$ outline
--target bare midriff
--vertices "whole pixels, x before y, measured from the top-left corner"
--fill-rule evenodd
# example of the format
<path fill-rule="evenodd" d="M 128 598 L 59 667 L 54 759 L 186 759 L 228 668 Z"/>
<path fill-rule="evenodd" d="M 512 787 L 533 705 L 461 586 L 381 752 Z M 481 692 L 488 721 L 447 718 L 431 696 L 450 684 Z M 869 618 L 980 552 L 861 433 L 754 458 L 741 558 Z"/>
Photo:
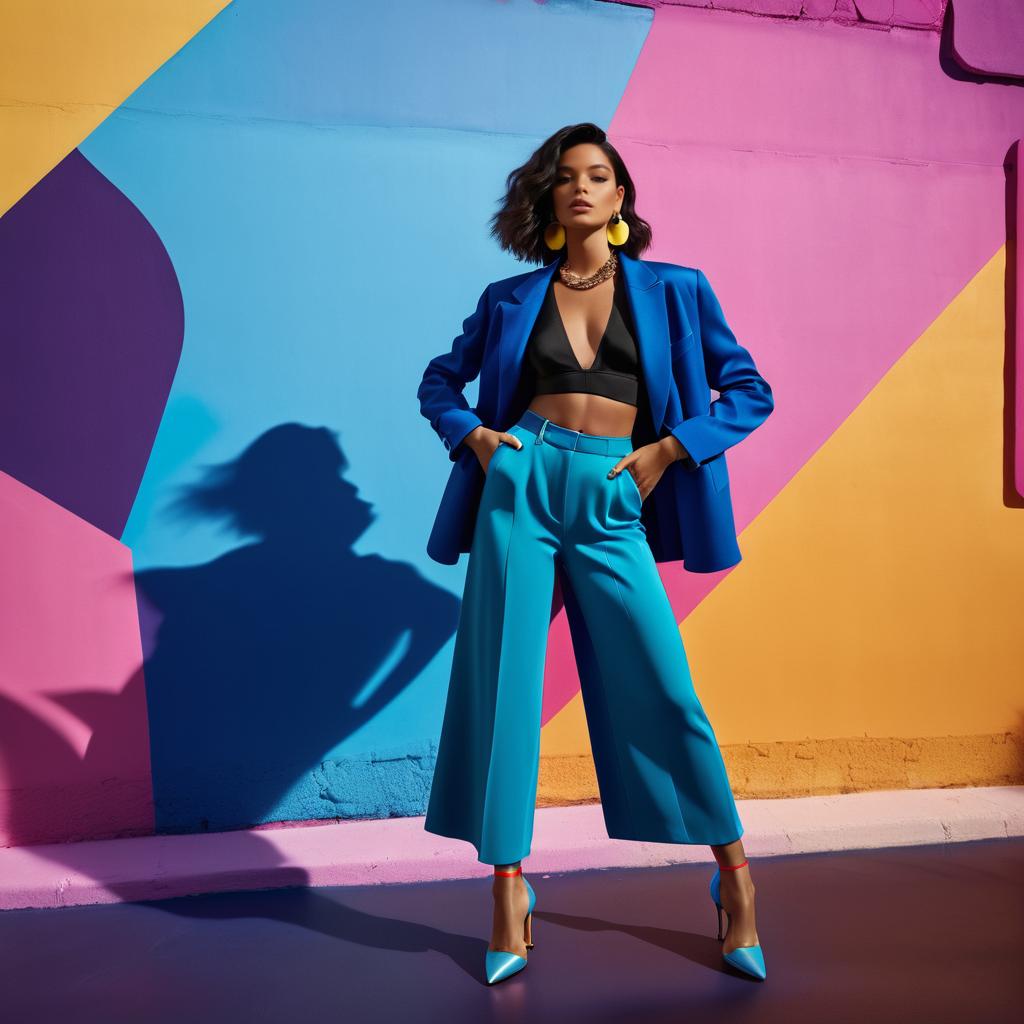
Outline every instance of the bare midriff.
<path fill-rule="evenodd" d="M 534 396 L 529 408 L 552 422 L 568 429 L 585 433 L 609 436 L 631 436 L 637 413 L 637 407 L 602 396 L 584 393 L 561 393 Z"/>

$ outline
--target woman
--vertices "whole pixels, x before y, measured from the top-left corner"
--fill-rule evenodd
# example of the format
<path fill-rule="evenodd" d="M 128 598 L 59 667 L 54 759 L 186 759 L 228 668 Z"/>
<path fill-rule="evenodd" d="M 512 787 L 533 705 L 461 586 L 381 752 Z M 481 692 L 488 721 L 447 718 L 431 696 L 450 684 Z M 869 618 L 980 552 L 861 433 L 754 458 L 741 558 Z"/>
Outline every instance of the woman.
<path fill-rule="evenodd" d="M 689 536 L 685 567 L 708 572 L 739 561 L 731 515 L 723 451 L 761 423 L 774 407 L 770 389 L 729 329 L 702 272 L 638 259 L 650 243 L 651 227 L 635 213 L 635 189 L 624 163 L 599 126 L 588 123 L 561 128 L 509 177 L 507 196 L 491 227 L 502 247 L 545 268 L 489 285 L 450 351 L 430 361 L 418 392 L 419 405 L 458 463 L 444 498 L 461 501 L 462 516 L 439 517 L 429 549 L 439 560 L 454 561 L 461 549 L 470 553 L 445 712 L 425 826 L 431 832 L 472 842 L 482 862 L 494 865 L 494 919 L 484 968 L 489 984 L 525 968 L 532 941 L 533 890 L 522 874 L 521 861 L 530 851 L 538 771 L 543 670 L 555 570 L 562 584 L 608 833 L 613 838 L 710 845 L 719 867 L 710 881 L 722 938 L 722 910 L 729 916 L 722 949 L 725 961 L 762 980 L 766 975 L 754 917 L 754 888 L 741 838 L 743 831 L 715 736 L 693 688 L 678 626 L 655 562 L 681 556 L 678 537 Z M 706 395 L 708 380 L 721 392 L 703 415 L 682 416 Z M 472 411 L 461 392 L 479 374 L 481 399 Z M 672 479 L 672 497 L 655 506 L 653 492 L 663 477 Z M 479 469 L 485 475 L 477 496 L 468 482 Z M 496 429 L 512 410 L 509 430 Z"/>

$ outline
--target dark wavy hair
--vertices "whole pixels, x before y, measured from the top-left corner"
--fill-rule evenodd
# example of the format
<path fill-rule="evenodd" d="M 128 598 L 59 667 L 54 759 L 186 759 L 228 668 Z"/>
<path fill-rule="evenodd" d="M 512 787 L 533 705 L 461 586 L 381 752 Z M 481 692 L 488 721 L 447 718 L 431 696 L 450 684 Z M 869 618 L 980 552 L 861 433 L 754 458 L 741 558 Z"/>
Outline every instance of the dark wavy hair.
<path fill-rule="evenodd" d="M 617 248 L 636 258 L 651 245 L 652 229 L 635 211 L 636 190 L 625 164 L 615 147 L 609 142 L 603 129 L 591 121 L 562 127 L 542 143 L 524 164 L 510 172 L 506 180 L 506 193 L 499 209 L 492 218 L 490 233 L 504 250 L 527 262 L 546 264 L 559 257 L 562 252 L 549 249 L 544 242 L 544 230 L 553 219 L 553 206 L 550 193 L 556 179 L 556 170 L 565 151 L 576 144 L 592 143 L 600 147 L 609 159 L 617 184 L 625 188 L 620 214 L 629 225 L 629 236 L 625 244 Z"/>

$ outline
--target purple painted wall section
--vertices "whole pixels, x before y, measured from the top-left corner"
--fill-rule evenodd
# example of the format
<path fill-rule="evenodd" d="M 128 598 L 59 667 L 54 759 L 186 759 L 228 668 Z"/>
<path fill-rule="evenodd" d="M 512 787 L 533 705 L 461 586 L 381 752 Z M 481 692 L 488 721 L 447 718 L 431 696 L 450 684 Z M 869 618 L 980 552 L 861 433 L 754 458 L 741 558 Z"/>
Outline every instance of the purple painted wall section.
<path fill-rule="evenodd" d="M 952 51 L 963 67 L 979 74 L 992 74 L 1016 77 L 1024 77 L 1024 2 L 1020 0 L 955 0 L 952 10 Z"/>
<path fill-rule="evenodd" d="M 1010 250 L 1012 257 L 1011 272 L 1012 276 L 1011 310 L 1008 315 L 1013 317 L 1014 330 L 1013 345 L 1010 349 L 1010 367 L 1007 375 L 1012 393 L 1009 400 L 1013 419 L 1013 439 L 1011 447 L 1013 454 L 1013 476 L 1017 499 L 1024 498 L 1024 169 L 1021 165 L 1024 154 L 1022 150 L 1022 140 L 1018 139 L 1013 147 L 1012 158 L 1012 195 L 1014 222 L 1014 244 Z"/>
<path fill-rule="evenodd" d="M 941 28 L 946 7 L 950 0 L 613 0 L 652 7 L 690 7 L 804 21 L 831 21 L 870 28 L 907 28 L 937 31 Z M 1007 3 L 1015 3 L 1019 0 L 1003 0 Z M 987 4 L 990 0 L 976 0 Z"/>
<path fill-rule="evenodd" d="M 0 339 L 0 469 L 114 537 L 120 538 L 138 489 L 180 357 L 184 324 L 183 305 L 175 271 L 159 238 L 139 211 L 77 151 L 73 151 L 0 219 Z"/>

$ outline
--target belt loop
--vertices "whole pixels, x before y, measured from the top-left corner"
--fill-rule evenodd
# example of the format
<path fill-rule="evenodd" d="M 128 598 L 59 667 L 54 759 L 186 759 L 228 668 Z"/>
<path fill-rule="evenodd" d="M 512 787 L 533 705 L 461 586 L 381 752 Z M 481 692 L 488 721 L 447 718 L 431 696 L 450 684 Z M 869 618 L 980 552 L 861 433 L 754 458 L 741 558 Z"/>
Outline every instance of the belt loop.
<path fill-rule="evenodd" d="M 543 440 L 546 427 L 549 421 L 546 417 L 543 421 L 537 437 L 535 443 L 536 444 L 540 444 Z"/>

